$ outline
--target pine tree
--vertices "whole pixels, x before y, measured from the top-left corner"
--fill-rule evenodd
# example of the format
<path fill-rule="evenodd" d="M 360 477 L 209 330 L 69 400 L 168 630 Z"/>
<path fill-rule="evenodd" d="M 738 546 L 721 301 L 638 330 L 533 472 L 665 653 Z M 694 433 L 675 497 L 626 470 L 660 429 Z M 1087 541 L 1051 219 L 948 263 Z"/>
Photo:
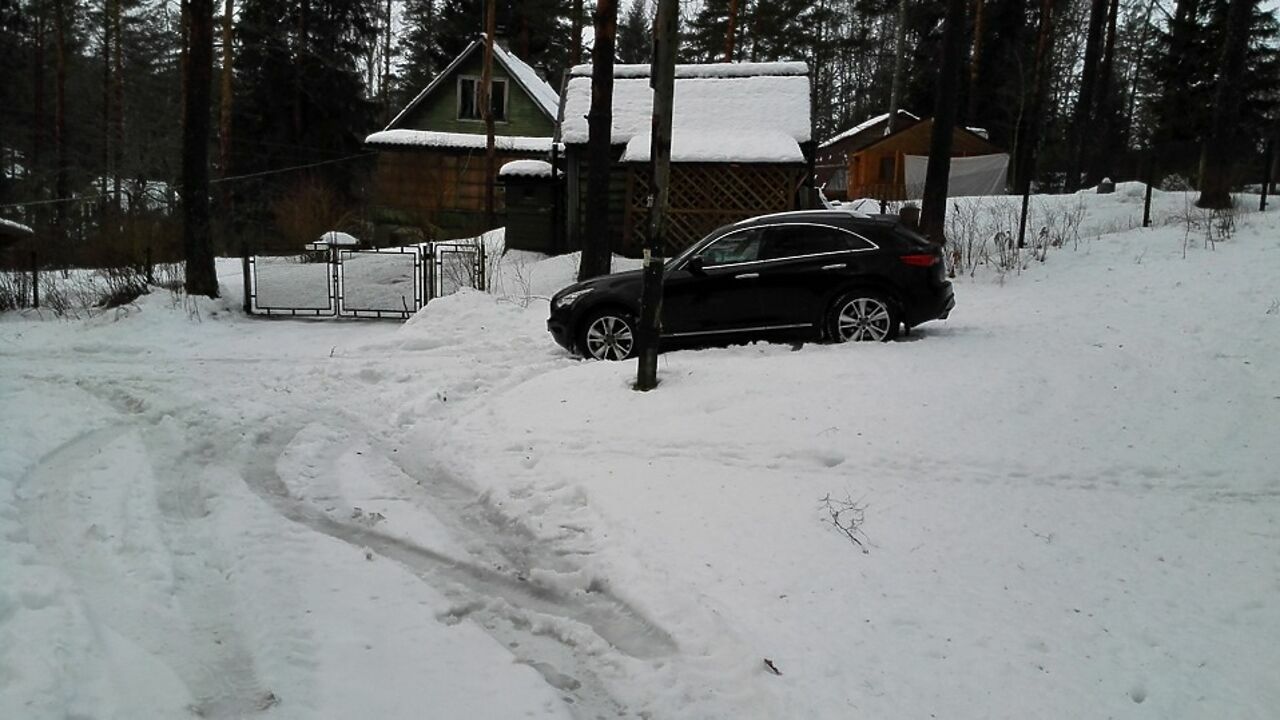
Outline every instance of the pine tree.
<path fill-rule="evenodd" d="M 627 64 L 646 64 L 651 61 L 653 44 L 650 15 L 646 0 L 633 0 L 618 28 L 617 43 L 617 58 L 619 62 Z"/>

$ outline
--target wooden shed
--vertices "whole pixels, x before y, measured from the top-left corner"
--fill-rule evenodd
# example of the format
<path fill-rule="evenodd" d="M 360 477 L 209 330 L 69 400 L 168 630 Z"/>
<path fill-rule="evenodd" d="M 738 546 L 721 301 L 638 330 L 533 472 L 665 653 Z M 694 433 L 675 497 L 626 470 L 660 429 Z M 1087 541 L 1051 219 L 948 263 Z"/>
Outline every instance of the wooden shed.
<path fill-rule="evenodd" d="M 923 165 L 927 163 L 933 126 L 933 119 L 925 119 L 849 153 L 847 161 L 848 198 L 871 198 L 888 201 L 895 201 L 920 198 L 923 191 Z M 1009 155 L 972 129 L 954 128 L 952 143 L 952 194 L 1002 194 Z M 960 190 L 971 181 L 972 190 Z"/>
<path fill-rule="evenodd" d="M 484 205 L 485 189 L 491 180 L 485 171 L 486 129 L 478 105 L 483 58 L 483 38 L 474 41 L 382 130 L 366 137 L 365 146 L 379 151 L 372 183 L 373 218 L 382 237 L 402 229 L 435 239 L 474 236 L 485 230 Z M 560 97 L 532 68 L 499 44 L 495 43 L 491 87 L 492 109 L 495 120 L 496 170 L 514 159 L 545 159 L 550 157 Z M 495 211 L 500 219 L 503 207 L 500 189 L 495 199 Z"/>
<path fill-rule="evenodd" d="M 815 171 L 815 185 L 823 190 L 824 195 L 831 200 L 847 200 L 848 182 L 847 170 L 849 156 L 884 137 L 887 133 L 889 113 L 883 113 L 856 124 L 818 144 L 816 152 Z M 898 110 L 897 130 L 901 130 L 920 121 L 917 116 L 905 110 Z"/>
<path fill-rule="evenodd" d="M 813 144 L 811 140 L 809 75 L 805 63 L 725 63 L 676 66 L 671 159 L 670 220 L 667 253 L 672 255 L 722 225 L 760 214 L 796 209 L 807 202 L 805 190 L 812 187 Z M 650 136 L 652 124 L 652 95 L 649 65 L 617 65 L 615 75 L 611 139 L 613 158 L 610 186 L 610 245 L 617 252 L 638 257 L 648 232 Z M 567 246 L 580 248 L 586 209 L 588 114 L 591 92 L 591 65 L 573 67 L 564 92 L 561 132 L 565 153 Z"/>

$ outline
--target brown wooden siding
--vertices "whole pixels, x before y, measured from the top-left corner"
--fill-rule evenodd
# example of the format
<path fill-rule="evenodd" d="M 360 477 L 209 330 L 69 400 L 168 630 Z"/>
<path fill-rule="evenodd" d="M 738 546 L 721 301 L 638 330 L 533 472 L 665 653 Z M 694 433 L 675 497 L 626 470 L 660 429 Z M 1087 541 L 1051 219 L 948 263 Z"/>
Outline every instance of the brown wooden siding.
<path fill-rule="evenodd" d="M 383 150 L 379 151 L 373 179 L 373 192 L 383 219 L 394 224 L 424 227 L 457 225 L 453 221 L 445 222 L 446 216 L 453 218 L 472 215 L 483 216 L 486 181 L 484 151 L 468 151 L 431 149 L 401 151 Z M 537 154 L 516 154 L 499 152 L 495 168 L 512 160 L 533 157 Z M 495 194 L 495 212 L 500 214 L 504 210 L 500 185 Z"/>
<path fill-rule="evenodd" d="M 933 124 L 931 120 L 924 120 L 848 156 L 848 199 L 871 198 L 890 201 L 904 200 L 908 195 L 905 180 L 905 155 L 928 155 Z M 953 133 L 952 157 L 966 157 L 999 153 L 1004 151 L 974 133 L 956 128 Z M 882 174 L 882 165 L 885 169 L 892 168 L 892 172 Z"/>

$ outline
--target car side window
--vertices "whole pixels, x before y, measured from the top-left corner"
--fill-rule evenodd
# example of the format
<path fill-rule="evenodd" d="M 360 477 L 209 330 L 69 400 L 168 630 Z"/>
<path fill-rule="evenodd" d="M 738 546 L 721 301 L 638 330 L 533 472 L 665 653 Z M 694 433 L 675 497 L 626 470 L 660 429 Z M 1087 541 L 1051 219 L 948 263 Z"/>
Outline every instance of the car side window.
<path fill-rule="evenodd" d="M 750 228 L 728 234 L 714 241 L 700 252 L 704 267 L 754 261 L 758 259 L 761 245 L 762 233 L 758 228 Z"/>
<path fill-rule="evenodd" d="M 855 249 L 863 249 L 864 244 L 856 245 L 852 242 L 855 238 L 850 234 L 835 228 L 818 225 L 782 225 L 768 228 L 759 259 L 766 260 L 844 251 Z"/>

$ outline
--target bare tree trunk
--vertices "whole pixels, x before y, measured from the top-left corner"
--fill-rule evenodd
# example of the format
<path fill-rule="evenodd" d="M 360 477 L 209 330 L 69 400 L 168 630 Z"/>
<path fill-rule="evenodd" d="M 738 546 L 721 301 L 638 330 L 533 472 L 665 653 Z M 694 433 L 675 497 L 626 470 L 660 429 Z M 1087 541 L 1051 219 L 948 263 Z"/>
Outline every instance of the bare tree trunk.
<path fill-rule="evenodd" d="M 31 128 L 31 170 L 35 175 L 39 188 L 43 189 L 45 181 L 42 164 L 45 135 L 47 125 L 44 106 L 46 53 L 45 37 L 47 33 L 45 7 L 43 3 L 36 3 L 34 10 L 36 14 L 33 23 L 33 47 L 32 70 L 34 123 Z"/>
<path fill-rule="evenodd" d="M 657 387 L 657 357 L 661 325 L 663 279 L 663 256 L 666 241 L 674 92 L 674 74 L 677 39 L 677 0 L 659 0 L 658 11 L 655 21 L 655 49 L 651 81 L 654 92 L 651 139 L 651 158 L 650 163 L 652 202 L 648 241 L 645 248 L 640 324 L 637 333 L 639 357 L 636 390 L 647 391 Z"/>
<path fill-rule="evenodd" d="M 122 206 L 121 198 L 125 143 L 125 108 L 124 85 L 123 36 L 121 0 L 112 0 L 112 15 L 111 22 L 114 28 L 113 34 L 116 40 L 113 50 L 114 96 L 114 134 L 113 181 L 112 190 L 114 207 L 119 212 Z"/>
<path fill-rule="evenodd" d="M 1081 186 L 1081 176 L 1085 166 L 1085 152 L 1086 136 L 1092 138 L 1093 134 L 1085 131 L 1091 122 L 1102 40 L 1102 30 L 1107 7 L 1107 0 L 1091 0 L 1088 30 L 1086 41 L 1084 62 L 1080 85 L 1070 129 L 1069 144 L 1071 154 L 1066 181 L 1067 190 L 1074 191 Z"/>
<path fill-rule="evenodd" d="M 393 15 L 392 0 L 386 0 L 385 27 L 383 59 L 383 71 L 381 87 L 382 100 L 384 115 L 382 124 L 384 127 L 389 124 L 392 117 L 392 110 L 390 90 L 391 83 L 390 79 L 392 48 L 392 27 Z"/>
<path fill-rule="evenodd" d="M 617 0 L 597 0 L 594 22 L 595 38 L 592 56 L 592 95 L 588 118 L 589 135 L 587 153 L 588 159 L 587 206 L 583 248 L 578 277 L 579 281 L 609 273 L 611 265 L 611 254 L 609 224 L 609 185 L 612 162 L 612 109 L 617 12 Z"/>
<path fill-rule="evenodd" d="M 56 50 L 55 81 L 55 122 L 54 131 L 56 160 L 55 197 L 61 199 L 66 198 L 70 195 L 66 107 L 66 85 L 68 54 L 67 42 L 69 34 L 68 0 L 55 0 L 55 46 Z M 64 250 L 67 239 L 68 203 L 59 201 L 55 207 L 55 239 L 59 244 L 60 250 Z"/>
<path fill-rule="evenodd" d="M 570 54 L 569 63 L 571 67 L 581 63 L 582 47 L 582 34 L 583 0 L 573 0 L 572 6 Z"/>
<path fill-rule="evenodd" d="M 222 53 L 220 75 L 219 142 L 219 164 L 221 177 L 225 179 L 231 175 L 232 125 L 234 97 L 233 93 L 234 37 L 234 0 L 225 0 L 221 33 Z M 233 201 L 231 184 L 223 182 L 221 186 L 221 201 L 222 211 L 230 213 Z"/>
<path fill-rule="evenodd" d="M 1228 9 L 1225 35 L 1215 93 L 1211 127 L 1201 151 L 1198 207 L 1220 209 L 1231 207 L 1230 186 L 1235 157 L 1241 143 L 1235 125 L 1242 99 L 1242 76 L 1244 72 L 1251 20 L 1256 0 L 1231 0 Z"/>
<path fill-rule="evenodd" d="M 1052 52 L 1054 16 L 1058 0 L 1040 0 L 1037 40 L 1031 77 L 1030 100 L 1024 111 L 1020 113 L 1017 129 L 1018 138 L 1014 148 L 1013 169 L 1013 185 L 1016 192 L 1023 193 L 1030 187 L 1039 140 L 1040 113 L 1047 87 L 1048 67 Z"/>
<path fill-rule="evenodd" d="M 724 62 L 733 62 L 735 47 L 738 11 L 739 7 L 739 0 L 729 0 L 727 24 L 724 46 Z"/>
<path fill-rule="evenodd" d="M 304 59 L 309 51 L 309 36 L 310 0 L 301 0 L 299 8 L 295 56 L 293 57 L 295 74 L 293 118 L 295 143 L 301 143 L 304 133 L 306 119 L 304 109 L 306 99 L 303 84 L 303 78 L 305 71 Z"/>
<path fill-rule="evenodd" d="M 213 0 L 188 0 L 188 51 L 184 105 L 182 192 L 184 246 L 186 262 L 186 289 L 189 294 L 218 297 L 218 290 L 209 220 L 209 168 L 208 164 L 211 98 L 213 43 Z"/>
<path fill-rule="evenodd" d="M 1096 129 L 1088 135 L 1095 139 L 1086 149 L 1083 142 L 1080 149 L 1085 159 L 1086 183 L 1093 184 L 1109 173 L 1107 169 L 1112 159 L 1112 138 L 1114 110 L 1111 105 L 1114 68 L 1115 46 L 1119 0 L 1110 0 L 1107 15 L 1107 26 L 1103 51 L 1092 114 Z"/>
<path fill-rule="evenodd" d="M 905 59 L 906 18 L 907 0 L 899 0 L 895 33 L 894 62 L 890 98 L 889 111 L 885 134 L 894 133 L 898 128 L 898 117 L 901 99 Z"/>
<path fill-rule="evenodd" d="M 102 149 L 100 183 L 100 192 L 105 195 L 109 192 L 109 179 L 112 174 L 111 166 L 112 154 L 111 150 L 112 136 L 112 47 L 112 8 L 113 0 L 102 0 L 102 34 L 101 45 L 102 69 L 102 116 L 101 121 Z M 101 213 L 100 222 L 105 226 L 107 203 L 100 200 L 99 207 Z"/>
<path fill-rule="evenodd" d="M 972 51 L 970 61 L 967 111 L 964 116 L 965 122 L 975 122 L 978 115 L 978 99 L 980 95 L 978 91 L 981 74 L 981 54 L 983 50 L 985 7 L 985 0 L 974 0 L 974 22 Z"/>
<path fill-rule="evenodd" d="M 1129 91 L 1125 116 L 1125 139 L 1128 140 L 1133 129 L 1133 121 L 1137 95 L 1141 77 L 1146 64 L 1150 34 L 1151 19 L 1157 0 L 1148 0 L 1142 23 L 1142 30 L 1138 42 L 1138 53 L 1130 79 Z"/>
<path fill-rule="evenodd" d="M 948 0 L 944 23 L 941 58 L 929 154 L 921 214 L 921 231 L 935 243 L 945 244 L 945 218 L 954 130 L 955 126 L 962 61 L 966 4 L 966 0 Z"/>
<path fill-rule="evenodd" d="M 494 187 L 496 181 L 495 126 L 492 111 L 492 101 L 491 92 L 494 36 L 496 31 L 496 0 L 486 0 L 485 37 L 480 96 L 481 110 L 486 130 L 486 150 L 485 161 L 486 179 L 484 200 L 485 224 L 485 231 L 495 228 Z"/>

